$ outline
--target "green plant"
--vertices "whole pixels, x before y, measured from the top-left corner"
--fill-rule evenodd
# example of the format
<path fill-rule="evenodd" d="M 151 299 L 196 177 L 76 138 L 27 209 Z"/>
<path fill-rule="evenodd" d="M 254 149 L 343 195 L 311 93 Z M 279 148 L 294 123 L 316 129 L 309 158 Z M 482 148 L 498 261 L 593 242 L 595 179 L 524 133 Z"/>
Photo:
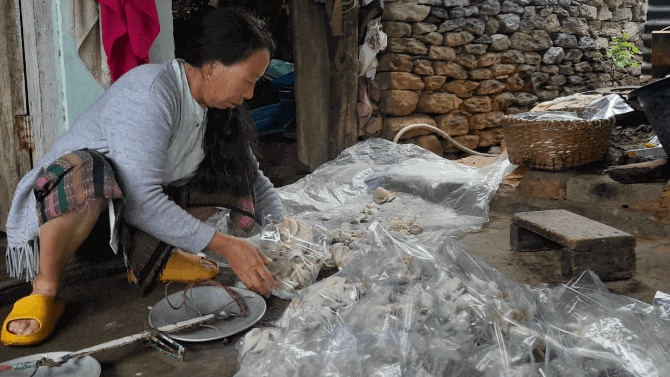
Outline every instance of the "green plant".
<path fill-rule="evenodd" d="M 616 37 L 612 37 L 609 45 L 605 50 L 605 54 L 610 60 L 610 67 L 612 83 L 613 85 L 615 80 L 614 74 L 617 68 L 626 69 L 629 67 L 639 67 L 639 62 L 635 59 L 635 55 L 639 55 L 640 51 L 630 40 L 631 36 L 628 32 L 622 31 L 621 38 Z M 602 53 L 596 53 L 595 58 L 601 58 L 603 57 Z"/>

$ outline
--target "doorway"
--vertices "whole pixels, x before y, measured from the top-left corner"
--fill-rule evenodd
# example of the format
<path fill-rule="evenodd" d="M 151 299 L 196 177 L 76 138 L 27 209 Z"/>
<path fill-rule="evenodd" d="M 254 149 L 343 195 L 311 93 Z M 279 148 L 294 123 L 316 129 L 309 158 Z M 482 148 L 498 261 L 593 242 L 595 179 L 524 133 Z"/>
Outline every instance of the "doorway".
<path fill-rule="evenodd" d="M 173 18 L 175 49 L 175 56 L 178 58 L 183 56 L 186 43 L 194 28 L 208 12 L 218 7 L 229 6 L 238 6 L 249 10 L 264 21 L 276 44 L 276 49 L 268 73 L 257 82 L 253 98 L 246 102 L 255 118 L 259 143 L 259 153 L 258 158 L 261 169 L 277 187 L 292 183 L 309 173 L 308 168 L 299 161 L 297 153 L 298 144 L 296 134 L 295 100 L 293 89 L 292 70 L 283 67 L 295 65 L 293 54 L 293 35 L 288 1 L 258 1 L 222 0 L 218 1 L 196 0 L 187 1 L 173 0 Z M 270 74 L 274 66 L 278 67 L 275 72 L 283 70 L 289 74 L 283 76 Z"/>

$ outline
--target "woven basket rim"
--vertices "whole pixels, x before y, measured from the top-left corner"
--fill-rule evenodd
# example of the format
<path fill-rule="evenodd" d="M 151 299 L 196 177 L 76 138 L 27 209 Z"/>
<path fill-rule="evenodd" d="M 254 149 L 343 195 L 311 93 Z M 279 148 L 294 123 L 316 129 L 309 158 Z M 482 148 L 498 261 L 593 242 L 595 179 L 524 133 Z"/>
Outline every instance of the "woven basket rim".
<path fill-rule="evenodd" d="M 546 125 L 556 128 L 563 128 L 580 127 L 584 126 L 589 128 L 606 127 L 612 127 L 614 123 L 615 119 L 611 117 L 602 119 L 591 120 L 585 119 L 546 119 L 538 120 L 521 118 L 503 117 L 502 124 L 503 127 L 508 127 L 521 126 L 526 127 L 529 125 L 537 126 Z"/>
<path fill-rule="evenodd" d="M 602 160 L 611 142 L 611 129 L 614 123 L 614 117 L 594 120 L 584 119 L 547 119 L 537 120 L 520 117 L 504 116 L 502 123 L 502 129 L 508 153 L 508 159 L 515 164 L 543 170 L 557 171 Z"/>

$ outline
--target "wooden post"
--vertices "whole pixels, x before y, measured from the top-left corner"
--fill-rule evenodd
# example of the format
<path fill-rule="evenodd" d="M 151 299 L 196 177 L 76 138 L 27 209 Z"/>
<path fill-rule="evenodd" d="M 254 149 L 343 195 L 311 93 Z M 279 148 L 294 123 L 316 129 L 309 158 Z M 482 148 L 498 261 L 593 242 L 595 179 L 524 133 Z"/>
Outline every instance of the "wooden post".
<path fill-rule="evenodd" d="M 670 31 L 652 31 L 651 52 L 652 74 L 652 78 L 662 78 L 669 74 L 670 74 Z"/>
<path fill-rule="evenodd" d="M 324 6 L 310 0 L 296 0 L 291 2 L 291 16 L 294 39 L 295 81 L 296 112 L 298 151 L 298 159 L 312 171 L 327 160 L 329 123 L 328 111 L 329 107 L 330 89 L 328 77 L 329 63 L 326 16 Z"/>
<path fill-rule="evenodd" d="M 328 159 L 334 159 L 340 152 L 358 141 L 358 117 L 357 112 L 359 64 L 358 57 L 359 48 L 358 43 L 358 35 L 359 1 L 349 1 L 343 6 L 342 25 L 343 35 L 339 37 L 330 36 L 334 43 L 334 50 L 331 59 L 332 64 L 331 69 L 331 147 Z"/>
<path fill-rule="evenodd" d="M 1 231 L 6 231 L 6 219 L 11 203 L 13 194 L 20 178 L 31 168 L 30 162 L 31 150 L 21 148 L 16 121 L 16 115 L 26 115 L 27 111 L 25 79 L 23 60 L 22 38 L 18 0 L 7 1 L 5 10 L 0 16 L 0 30 L 3 36 L 0 40 L 0 65 L 5 68 L 0 71 L 0 103 L 4 104 L 0 108 L 0 227 Z"/>
<path fill-rule="evenodd" d="M 342 1 L 342 13 L 338 16 L 333 14 L 334 0 L 328 0 L 324 5 L 314 1 L 297 0 L 292 2 L 292 22 L 294 37 L 295 79 L 297 135 L 299 160 L 312 170 L 325 162 L 334 158 L 343 150 L 357 142 L 358 132 L 358 119 L 356 110 L 358 75 L 358 21 L 359 7 L 358 2 Z M 333 26 L 337 29 L 341 18 L 342 36 L 333 36 Z M 338 24 L 332 25 L 333 20 Z"/>

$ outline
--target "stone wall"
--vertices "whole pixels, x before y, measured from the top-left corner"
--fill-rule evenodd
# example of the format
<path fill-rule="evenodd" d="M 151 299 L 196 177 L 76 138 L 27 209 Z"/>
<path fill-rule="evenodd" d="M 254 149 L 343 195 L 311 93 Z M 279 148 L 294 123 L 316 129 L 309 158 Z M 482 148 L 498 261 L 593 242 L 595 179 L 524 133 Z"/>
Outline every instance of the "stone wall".
<path fill-rule="evenodd" d="M 641 35 L 646 14 L 646 0 L 384 0 L 383 29 L 388 38 L 387 48 L 378 55 L 379 63 L 373 85 L 380 89 L 378 109 L 384 125 L 368 132 L 377 132 L 390 141 L 406 124 L 427 123 L 440 129 L 468 148 L 485 151 L 502 143 L 501 120 L 505 114 L 525 112 L 541 102 L 602 87 L 639 84 L 640 68 L 617 69 L 612 75 L 610 60 L 601 56 L 613 37 L 621 37 L 624 29 L 641 51 L 643 44 Z M 416 129 L 404 133 L 401 139 L 416 143 L 439 154 L 456 152 L 453 145 L 429 130 Z"/>

